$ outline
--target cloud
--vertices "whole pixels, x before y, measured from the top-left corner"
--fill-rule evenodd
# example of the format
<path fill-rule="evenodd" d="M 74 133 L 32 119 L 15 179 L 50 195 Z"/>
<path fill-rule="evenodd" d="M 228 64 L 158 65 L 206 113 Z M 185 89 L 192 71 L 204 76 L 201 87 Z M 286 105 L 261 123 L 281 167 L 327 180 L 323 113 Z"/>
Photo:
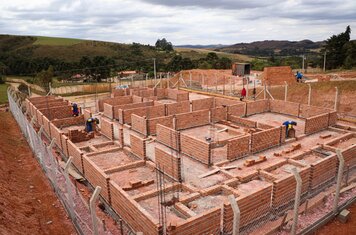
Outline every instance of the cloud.
<path fill-rule="evenodd" d="M 252 0 L 248 1 L 232 0 L 215 1 L 211 0 L 103 0 L 11 0 L 0 4 L 0 33 L 9 34 L 41 35 L 113 41 L 126 43 L 135 42 L 154 44 L 157 39 L 165 37 L 175 45 L 184 44 L 209 44 L 218 43 L 229 44 L 262 40 L 301 40 L 307 38 L 313 40 L 324 40 L 334 34 L 342 32 L 348 24 L 352 29 L 356 29 L 356 2 L 352 0 L 344 0 L 341 5 L 338 0 L 274 0 L 266 1 Z M 355 38 L 353 31 L 351 38 Z"/>

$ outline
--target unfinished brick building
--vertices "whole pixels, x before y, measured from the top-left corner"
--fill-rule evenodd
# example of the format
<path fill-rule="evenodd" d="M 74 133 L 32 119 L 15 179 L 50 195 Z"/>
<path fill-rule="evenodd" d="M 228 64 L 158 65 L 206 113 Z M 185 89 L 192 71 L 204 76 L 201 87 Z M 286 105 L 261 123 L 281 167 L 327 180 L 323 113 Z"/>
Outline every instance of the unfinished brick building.
<path fill-rule="evenodd" d="M 86 110 L 79 117 L 71 117 L 69 102 L 52 96 L 28 99 L 26 105 L 29 115 L 35 118 L 35 123 L 42 127 L 50 138 L 55 138 L 57 147 L 68 157 L 72 155 L 74 164 L 92 186 L 100 186 L 102 199 L 124 220 L 136 231 L 141 231 L 145 234 L 160 234 L 164 229 L 166 234 L 228 234 L 232 232 L 233 211 L 227 196 L 233 195 L 241 211 L 240 226 L 242 231 L 248 231 L 262 229 L 267 232 L 275 229 L 267 218 L 282 218 L 285 211 L 289 210 L 293 204 L 296 184 L 290 168 L 296 168 L 302 179 L 302 196 L 319 192 L 333 181 L 337 171 L 338 159 L 335 154 L 336 148 L 341 149 L 349 168 L 356 168 L 356 157 L 355 134 L 347 130 L 336 128 L 337 114 L 334 110 L 278 100 L 239 101 L 230 99 L 198 95 L 175 89 L 151 88 L 117 90 L 111 98 L 100 100 L 97 105 L 101 113 L 93 114 Z M 84 130 L 85 119 L 94 115 L 100 118 L 100 131 L 88 134 Z M 286 138 L 286 130 L 282 123 L 287 120 L 297 121 L 296 138 Z"/>

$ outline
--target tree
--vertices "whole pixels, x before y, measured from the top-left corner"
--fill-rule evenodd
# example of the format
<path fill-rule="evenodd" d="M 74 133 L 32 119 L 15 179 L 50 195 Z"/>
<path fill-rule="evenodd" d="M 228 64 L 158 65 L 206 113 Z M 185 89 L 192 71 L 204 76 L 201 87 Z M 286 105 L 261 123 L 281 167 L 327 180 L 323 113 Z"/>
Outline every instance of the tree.
<path fill-rule="evenodd" d="M 47 70 L 43 70 L 37 74 L 34 80 L 34 83 L 44 88 L 47 93 L 49 90 L 49 85 L 52 81 L 54 74 L 54 70 L 52 65 L 50 65 Z"/>
<path fill-rule="evenodd" d="M 356 41 L 351 41 L 353 42 L 350 42 L 345 45 L 346 53 L 346 57 L 344 63 L 345 68 L 350 69 L 354 67 L 356 67 Z"/>
<path fill-rule="evenodd" d="M 168 52 L 173 51 L 173 46 L 171 42 L 169 42 L 164 38 L 162 39 L 158 39 L 155 44 L 156 49 L 162 50 Z"/>
<path fill-rule="evenodd" d="M 346 32 L 340 33 L 341 34 L 331 36 L 330 38 L 326 40 L 326 44 L 323 51 L 327 53 L 327 58 L 326 67 L 329 69 L 333 69 L 342 66 L 346 58 L 346 51 L 345 44 L 349 42 L 350 40 L 351 29 L 348 25 L 345 31 Z"/>

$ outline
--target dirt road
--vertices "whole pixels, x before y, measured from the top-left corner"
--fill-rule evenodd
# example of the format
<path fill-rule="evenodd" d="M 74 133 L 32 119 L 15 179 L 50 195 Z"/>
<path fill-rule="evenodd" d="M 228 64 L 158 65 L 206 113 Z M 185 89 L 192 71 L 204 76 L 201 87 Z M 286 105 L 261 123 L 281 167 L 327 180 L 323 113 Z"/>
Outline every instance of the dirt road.
<path fill-rule="evenodd" d="M 11 234 L 77 234 L 71 222 L 68 218 L 61 204 L 55 195 L 48 181 L 32 153 L 16 122 L 10 112 L 6 112 L 0 109 L 0 187 L 2 190 L 0 194 L 0 234 L 6 235 Z"/>

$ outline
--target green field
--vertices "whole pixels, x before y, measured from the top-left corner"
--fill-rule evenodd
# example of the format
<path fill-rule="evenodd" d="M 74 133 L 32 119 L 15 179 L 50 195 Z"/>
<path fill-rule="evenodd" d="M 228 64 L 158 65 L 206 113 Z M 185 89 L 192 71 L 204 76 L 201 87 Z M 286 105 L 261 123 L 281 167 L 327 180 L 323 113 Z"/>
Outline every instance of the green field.
<path fill-rule="evenodd" d="M 77 44 L 82 42 L 86 40 L 76 39 L 66 38 L 48 37 L 40 36 L 36 36 L 37 40 L 32 44 L 35 45 L 40 45 L 59 46 L 69 46 Z"/>
<path fill-rule="evenodd" d="M 4 104 L 4 103 L 8 102 L 7 91 L 7 89 L 8 85 L 6 84 L 0 84 L 0 104 Z"/>
<path fill-rule="evenodd" d="M 186 48 L 174 48 L 176 52 L 180 53 L 183 57 L 187 57 L 193 60 L 203 58 L 209 53 L 212 52 L 216 53 L 219 57 L 226 57 L 230 59 L 234 62 L 247 62 L 252 60 L 252 58 L 248 56 L 239 54 L 234 54 L 230 53 L 220 52 L 215 51 L 206 49 Z"/>

